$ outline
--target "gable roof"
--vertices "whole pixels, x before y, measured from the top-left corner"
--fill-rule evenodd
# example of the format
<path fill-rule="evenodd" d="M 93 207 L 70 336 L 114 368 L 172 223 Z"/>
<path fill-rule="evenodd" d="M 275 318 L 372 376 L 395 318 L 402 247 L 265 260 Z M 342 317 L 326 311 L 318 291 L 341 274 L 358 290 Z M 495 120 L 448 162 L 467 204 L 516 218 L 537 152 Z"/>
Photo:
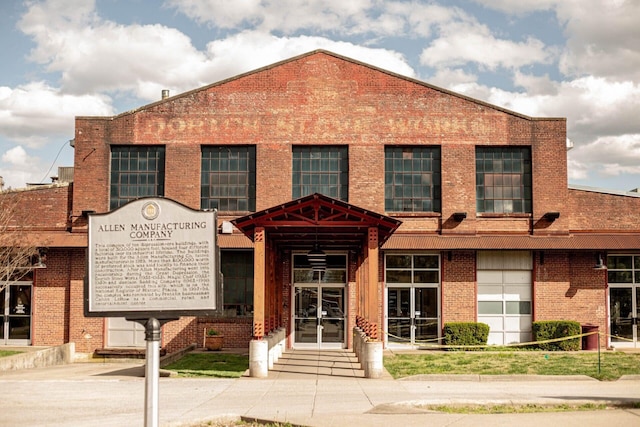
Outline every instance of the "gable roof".
<path fill-rule="evenodd" d="M 520 118 L 533 121 L 538 120 L 567 120 L 564 118 L 543 117 L 541 118 L 528 116 L 523 114 L 464 95 L 456 92 L 432 85 L 423 81 L 396 73 L 364 62 L 329 51 L 321 49 L 317 49 L 309 52 L 258 68 L 196 89 L 178 94 L 122 113 L 112 117 L 113 118 L 124 116 L 149 109 L 203 91 L 249 76 L 256 74 L 293 62 L 316 55 L 325 55 L 379 72 L 417 85 L 455 97 L 498 111 Z"/>
<path fill-rule="evenodd" d="M 293 249 L 311 249 L 315 243 L 326 249 L 353 249 L 361 247 L 366 241 L 369 227 L 378 227 L 378 240 L 380 247 L 400 225 L 402 221 L 380 214 L 376 213 L 318 193 L 310 195 L 230 221 L 248 237 L 253 240 L 256 227 L 264 227 L 269 241 L 273 241 L 278 246 Z"/>

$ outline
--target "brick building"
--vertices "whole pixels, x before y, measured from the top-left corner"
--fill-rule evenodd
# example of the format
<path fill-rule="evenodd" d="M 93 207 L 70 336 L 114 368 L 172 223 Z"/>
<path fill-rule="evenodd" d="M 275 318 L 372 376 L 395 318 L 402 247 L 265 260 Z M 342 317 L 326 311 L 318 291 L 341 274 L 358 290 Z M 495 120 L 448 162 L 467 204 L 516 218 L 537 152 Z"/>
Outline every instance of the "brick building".
<path fill-rule="evenodd" d="M 162 346 L 171 352 L 194 342 L 202 345 L 202 330 L 213 325 L 224 332 L 228 347 L 245 347 L 276 329 L 283 330 L 287 347 L 353 347 L 351 331 L 356 324 L 389 347 L 439 341 L 445 322 L 478 321 L 490 324 L 490 344 L 506 344 L 531 340 L 531 321 L 568 319 L 599 326 L 603 346 L 635 346 L 638 338 L 635 325 L 640 303 L 640 195 L 567 186 L 566 120 L 562 118 L 534 118 L 513 112 L 325 51 L 315 51 L 112 117 L 80 117 L 76 118 L 74 184 L 28 191 L 23 205 L 30 237 L 48 249 L 45 269 L 35 269 L 32 280 L 21 284 L 31 288 L 29 332 L 13 340 L 10 329 L 11 299 L 5 291 L 3 341 L 42 345 L 76 342 L 76 351 L 89 353 L 102 348 L 144 346 L 141 326 L 118 318 L 88 318 L 83 316 L 83 286 L 88 212 L 106 213 L 142 196 L 163 196 L 194 209 L 217 209 L 224 286 L 224 310 L 218 317 L 184 317 L 163 327 Z"/>

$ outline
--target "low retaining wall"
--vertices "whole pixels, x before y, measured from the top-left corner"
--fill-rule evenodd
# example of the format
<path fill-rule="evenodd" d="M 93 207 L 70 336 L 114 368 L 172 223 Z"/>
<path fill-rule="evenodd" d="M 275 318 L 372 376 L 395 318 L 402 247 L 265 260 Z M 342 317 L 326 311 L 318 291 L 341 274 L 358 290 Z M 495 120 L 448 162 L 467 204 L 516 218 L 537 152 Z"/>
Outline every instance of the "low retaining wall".
<path fill-rule="evenodd" d="M 0 371 L 4 371 L 35 368 L 59 365 L 73 363 L 75 354 L 75 343 L 72 342 L 58 346 L 34 351 L 28 351 L 14 355 L 0 358 Z"/>
<path fill-rule="evenodd" d="M 353 331 L 353 342 L 354 352 L 363 370 L 365 378 L 381 378 L 384 372 L 383 361 L 383 343 L 380 341 L 370 341 L 367 335 L 360 328 L 355 327 Z"/>

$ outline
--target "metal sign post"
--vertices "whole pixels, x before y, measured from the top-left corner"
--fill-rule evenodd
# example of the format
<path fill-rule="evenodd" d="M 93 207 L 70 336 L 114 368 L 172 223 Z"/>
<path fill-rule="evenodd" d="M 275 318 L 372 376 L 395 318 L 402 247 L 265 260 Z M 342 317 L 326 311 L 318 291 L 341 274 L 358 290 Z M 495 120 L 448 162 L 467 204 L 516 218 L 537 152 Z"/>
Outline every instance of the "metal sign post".
<path fill-rule="evenodd" d="M 222 309 L 222 283 L 219 265 L 219 249 L 217 245 L 217 211 L 196 211 L 170 199 L 150 197 L 135 200 L 109 213 L 89 215 L 88 228 L 89 243 L 85 284 L 85 317 L 124 317 L 130 321 L 135 321 L 145 326 L 146 356 L 145 379 L 145 427 L 159 426 L 159 378 L 161 325 L 182 316 L 206 316 Z"/>
<path fill-rule="evenodd" d="M 160 354 L 159 356 L 161 324 L 156 318 L 149 318 L 145 325 L 146 356 L 145 379 L 145 412 L 144 423 L 145 427 L 159 427 L 159 370 Z"/>

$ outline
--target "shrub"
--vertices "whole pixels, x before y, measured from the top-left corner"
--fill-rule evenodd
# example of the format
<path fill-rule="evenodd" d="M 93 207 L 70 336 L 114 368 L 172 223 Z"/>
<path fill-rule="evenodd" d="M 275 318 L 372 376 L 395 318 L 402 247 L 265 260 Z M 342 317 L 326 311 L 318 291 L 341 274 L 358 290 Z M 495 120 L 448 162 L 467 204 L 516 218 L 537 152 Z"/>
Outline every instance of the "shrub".
<path fill-rule="evenodd" d="M 444 324 L 444 344 L 454 346 L 469 346 L 486 345 L 488 340 L 489 328 L 487 324 L 476 322 L 453 322 Z"/>
<path fill-rule="evenodd" d="M 532 323 L 532 331 L 533 341 L 542 341 L 568 337 L 582 334 L 579 322 L 574 321 L 560 320 L 558 321 L 537 321 Z M 554 342 L 536 344 L 540 349 L 550 351 L 565 351 L 580 350 L 581 346 L 581 341 L 580 337 Z"/>

